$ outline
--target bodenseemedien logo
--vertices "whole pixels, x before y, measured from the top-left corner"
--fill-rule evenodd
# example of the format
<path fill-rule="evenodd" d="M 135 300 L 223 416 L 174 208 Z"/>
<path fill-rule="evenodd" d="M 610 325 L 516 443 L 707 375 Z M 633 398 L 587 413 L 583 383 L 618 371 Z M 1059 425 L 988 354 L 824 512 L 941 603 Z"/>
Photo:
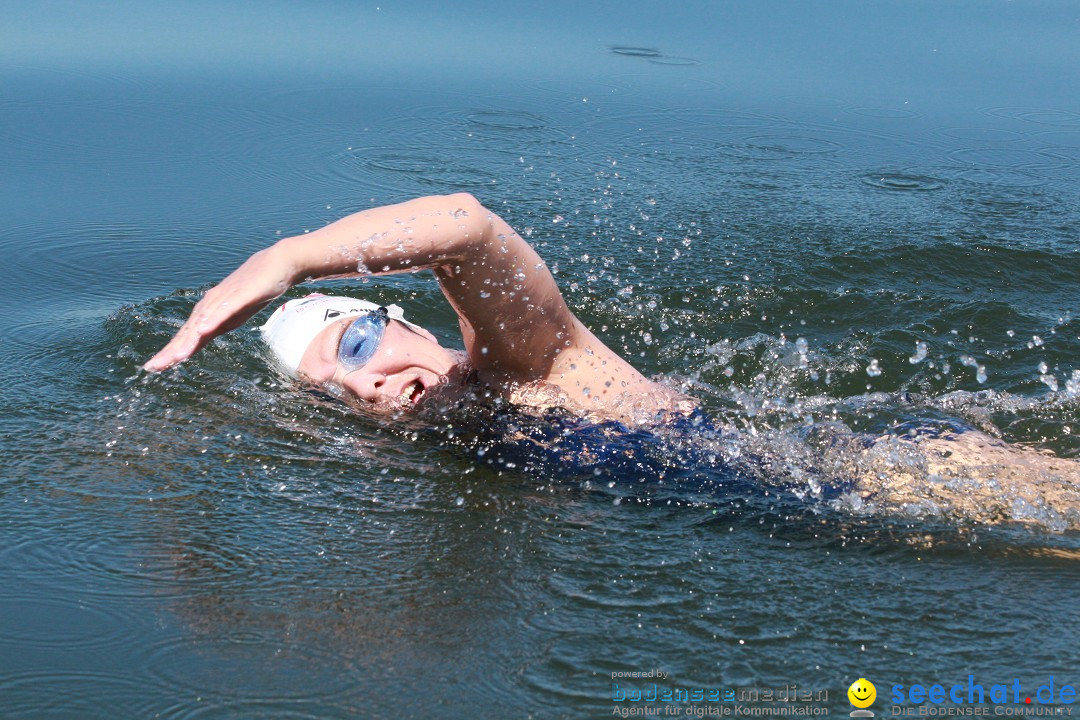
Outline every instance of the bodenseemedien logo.
<path fill-rule="evenodd" d="M 866 709 L 872 705 L 876 698 L 876 688 L 871 682 L 864 678 L 859 678 L 848 688 L 848 697 L 850 702 L 856 709 L 850 713 L 850 717 L 857 718 L 870 718 L 874 717 L 874 712 Z"/>

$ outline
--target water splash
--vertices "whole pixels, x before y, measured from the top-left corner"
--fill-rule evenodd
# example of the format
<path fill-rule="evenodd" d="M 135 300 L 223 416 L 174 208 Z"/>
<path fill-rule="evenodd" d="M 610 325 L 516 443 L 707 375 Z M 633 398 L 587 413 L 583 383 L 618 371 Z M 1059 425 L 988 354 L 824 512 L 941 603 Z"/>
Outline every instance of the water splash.
<path fill-rule="evenodd" d="M 965 355 L 960 358 L 961 365 L 969 367 L 975 368 L 976 372 L 976 381 L 981 384 L 987 382 L 986 368 L 971 356 Z"/>

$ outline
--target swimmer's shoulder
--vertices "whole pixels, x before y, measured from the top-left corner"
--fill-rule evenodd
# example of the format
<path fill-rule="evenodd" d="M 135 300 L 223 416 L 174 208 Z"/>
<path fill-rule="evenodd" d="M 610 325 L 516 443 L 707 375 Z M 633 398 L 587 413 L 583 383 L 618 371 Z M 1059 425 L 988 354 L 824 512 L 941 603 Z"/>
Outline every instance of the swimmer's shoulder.
<path fill-rule="evenodd" d="M 573 390 L 568 392 L 565 386 L 547 381 L 537 381 L 513 384 L 505 397 L 513 405 L 539 410 L 560 409 L 582 418 L 597 422 L 616 421 L 632 427 L 647 427 L 672 423 L 685 420 L 700 412 L 696 402 L 691 398 L 655 382 L 647 380 L 645 384 L 635 385 L 632 390 L 619 392 L 594 392 L 590 386 L 573 386 Z"/>

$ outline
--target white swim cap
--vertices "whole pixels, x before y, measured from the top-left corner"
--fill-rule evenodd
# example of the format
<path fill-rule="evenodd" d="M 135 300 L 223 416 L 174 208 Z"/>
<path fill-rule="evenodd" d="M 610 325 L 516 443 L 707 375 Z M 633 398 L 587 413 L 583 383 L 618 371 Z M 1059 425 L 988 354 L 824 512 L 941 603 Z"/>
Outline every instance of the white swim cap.
<path fill-rule="evenodd" d="M 290 375 L 295 377 L 299 365 L 308 346 L 323 329 L 346 316 L 376 310 L 380 307 L 385 307 L 390 318 L 398 320 L 415 329 L 420 329 L 415 325 L 404 320 L 402 309 L 396 305 L 381 306 L 368 301 L 339 296 L 331 296 L 314 293 L 303 298 L 290 300 L 278 308 L 260 329 L 261 335 L 279 362 Z"/>

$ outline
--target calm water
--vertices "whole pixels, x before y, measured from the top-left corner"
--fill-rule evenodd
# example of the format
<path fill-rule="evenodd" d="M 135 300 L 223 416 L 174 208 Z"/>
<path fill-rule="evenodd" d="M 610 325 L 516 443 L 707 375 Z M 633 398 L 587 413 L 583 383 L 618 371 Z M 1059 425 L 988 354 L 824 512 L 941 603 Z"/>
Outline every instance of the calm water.
<path fill-rule="evenodd" d="M 1079 684 L 1080 519 L 1014 503 L 994 522 L 930 500 L 918 508 L 856 507 L 815 459 L 811 428 L 829 422 L 872 433 L 916 417 L 961 422 L 1065 458 L 1080 458 L 1080 95 L 1080 7 L 1073 3 L 598 4 L 550 3 L 522 12 L 480 0 L 466 6 L 335 3 L 217 4 L 0 4 L 0 246 L 5 267 L 0 318 L 0 715 L 4 718 L 611 717 L 613 672 L 663 669 L 674 687 L 736 688 L 791 685 L 828 692 L 832 714 L 847 715 L 846 687 L 860 676 L 877 683 L 881 716 L 892 684 L 967 682 Z M 222 339 L 180 370 L 150 379 L 136 369 L 177 328 L 203 290 L 259 247 L 376 203 L 453 190 L 470 190 L 528 236 L 552 266 L 576 314 L 644 371 L 689 389 L 726 433 L 678 427 L 651 437 L 609 437 L 619 452 L 595 462 L 604 429 L 573 428 L 556 441 L 533 421 L 501 418 L 505 432 L 479 432 L 483 417 L 392 427 L 279 383 L 250 329 Z M 451 342 L 457 327 L 430 276 L 337 284 L 405 305 L 413 318 Z"/>

